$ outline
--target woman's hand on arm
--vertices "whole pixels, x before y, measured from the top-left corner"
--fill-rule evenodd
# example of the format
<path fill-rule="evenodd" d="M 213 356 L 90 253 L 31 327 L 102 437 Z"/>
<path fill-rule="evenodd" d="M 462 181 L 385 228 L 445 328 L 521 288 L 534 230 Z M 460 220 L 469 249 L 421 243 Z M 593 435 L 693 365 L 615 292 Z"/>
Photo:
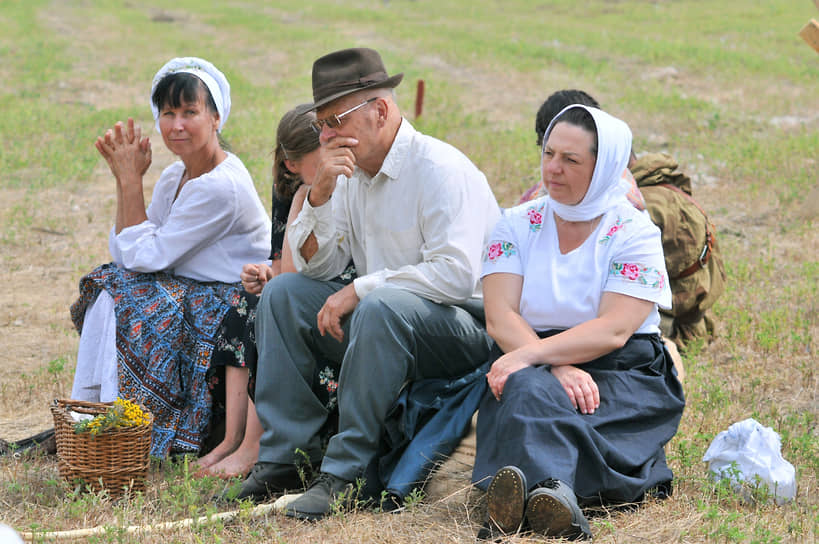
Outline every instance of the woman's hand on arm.
<path fill-rule="evenodd" d="M 604 292 L 601 299 L 598 317 L 553 336 L 540 340 L 539 345 L 542 359 L 551 365 L 551 372 L 562 385 L 574 407 L 584 414 L 593 413 L 599 407 L 600 399 L 599 389 L 589 373 L 573 365 L 590 361 L 607 354 L 623 346 L 645 320 L 653 308 L 652 302 L 612 292 Z"/>

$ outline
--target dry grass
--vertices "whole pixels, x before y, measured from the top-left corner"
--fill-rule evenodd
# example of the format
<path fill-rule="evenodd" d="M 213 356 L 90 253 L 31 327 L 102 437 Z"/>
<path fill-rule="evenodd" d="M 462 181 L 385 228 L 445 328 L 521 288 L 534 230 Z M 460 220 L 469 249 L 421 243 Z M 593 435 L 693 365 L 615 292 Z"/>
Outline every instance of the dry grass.
<path fill-rule="evenodd" d="M 537 173 L 531 118 L 540 102 L 550 91 L 565 87 L 585 88 L 632 125 L 638 149 L 670 151 L 693 178 L 696 197 L 716 219 L 729 273 L 728 291 L 715 307 L 721 334 L 710 346 L 694 346 L 686 355 L 688 405 L 678 434 L 666 448 L 677 479 L 674 497 L 662 502 L 649 501 L 633 512 L 600 510 L 591 522 L 596 541 L 608 543 L 655 542 L 813 542 L 819 540 L 819 378 L 815 364 L 819 323 L 816 150 L 819 146 L 819 62 L 772 30 L 758 32 L 770 70 L 743 72 L 730 57 L 757 42 L 737 38 L 739 16 L 717 31 L 686 11 L 709 10 L 701 2 L 595 2 L 586 16 L 613 17 L 626 11 L 642 17 L 669 9 L 706 43 L 722 40 L 720 55 L 692 48 L 689 59 L 667 60 L 659 53 L 599 49 L 583 41 L 588 28 L 569 3 L 539 6 L 526 16 L 488 3 L 477 7 L 411 2 L 351 2 L 343 6 L 317 0 L 301 9 L 265 5 L 255 12 L 269 27 L 238 19 L 250 3 L 234 3 L 232 12 L 189 6 L 104 9 L 91 3 L 33 2 L 34 23 L 44 35 L 58 35 L 65 41 L 58 58 L 71 59 L 71 68 L 35 85 L 16 67 L 17 44 L 0 40 L 9 61 L 0 66 L 0 96 L 20 101 L 25 92 L 66 112 L 79 127 L 99 117 L 101 127 L 132 113 L 147 128 L 144 84 L 157 66 L 175 54 L 189 54 L 191 36 L 212 38 L 201 54 L 229 67 L 235 92 L 230 138 L 246 160 L 265 199 L 269 194 L 269 146 L 275 121 L 286 108 L 309 97 L 309 64 L 321 52 L 353 43 L 379 47 L 389 64 L 407 72 L 398 101 L 411 112 L 415 77 L 427 79 L 427 107 L 417 126 L 460 147 L 485 171 L 502 205 L 510 205 Z M 78 340 L 67 314 L 81 275 L 108 258 L 106 242 L 114 207 L 113 185 L 101 160 L 82 175 L 53 181 L 47 161 L 31 160 L 8 171 L 10 182 L 0 181 L 0 347 L 7 356 L 0 365 L 0 438 L 14 440 L 52 425 L 47 403 L 70 392 Z M 224 508 L 209 502 L 222 483 L 192 480 L 181 465 L 168 463 L 152 466 L 147 493 L 118 501 L 72 489 L 59 479 L 53 458 L 0 458 L 0 521 L 19 529 L 67 530 L 106 525 L 108 533 L 89 542 L 471 542 L 484 514 L 483 495 L 469 486 L 469 468 L 461 462 L 448 480 L 429 487 L 427 496 L 396 516 L 363 510 L 339 514 L 317 524 L 293 521 L 275 513 L 253 519 L 246 504 L 238 519 L 143 535 L 125 535 L 122 528 L 212 514 Z M 784 456 L 797 467 L 798 497 L 792 504 L 748 503 L 708 480 L 701 456 L 717 432 L 746 417 L 754 417 L 782 435 Z M 572 30 L 562 36 L 524 35 L 546 55 L 557 50 L 559 61 L 513 63 L 500 52 L 482 50 L 481 36 L 498 34 L 498 50 L 521 39 L 528 23 L 558 21 Z M 35 139 L 23 123 L 13 129 L 29 152 L 57 146 L 65 136 L 46 126 Z M 146 194 L 171 158 L 154 135 L 154 163 L 147 177 Z M 60 164 L 93 160 L 90 137 Z M 589 71 L 575 65 L 572 54 L 605 66 Z M 789 28 L 790 18 L 767 15 L 770 28 Z M 807 1 L 804 16 L 793 23 L 793 35 L 814 12 Z M 474 37 L 460 32 L 459 17 L 474 23 Z M 15 22 L 3 5 L 0 18 L 13 31 Z M 658 51 L 676 37 L 658 33 Z M 521 534 L 508 540 L 517 543 L 537 541 Z M 155 26 L 137 26 L 141 14 Z M 439 46 L 451 33 L 451 47 Z M 800 61 L 806 68 L 785 70 Z"/>

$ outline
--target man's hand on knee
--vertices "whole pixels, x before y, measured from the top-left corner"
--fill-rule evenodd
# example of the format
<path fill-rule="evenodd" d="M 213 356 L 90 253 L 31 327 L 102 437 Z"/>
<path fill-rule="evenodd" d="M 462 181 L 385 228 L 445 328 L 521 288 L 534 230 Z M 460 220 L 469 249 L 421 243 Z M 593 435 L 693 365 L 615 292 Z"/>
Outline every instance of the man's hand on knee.
<path fill-rule="evenodd" d="M 327 298 L 324 305 L 317 314 L 317 324 L 319 332 L 322 336 L 328 333 L 339 342 L 343 341 L 344 334 L 342 328 L 342 323 L 345 317 L 352 313 L 359 301 L 353 284 L 351 283 Z"/>

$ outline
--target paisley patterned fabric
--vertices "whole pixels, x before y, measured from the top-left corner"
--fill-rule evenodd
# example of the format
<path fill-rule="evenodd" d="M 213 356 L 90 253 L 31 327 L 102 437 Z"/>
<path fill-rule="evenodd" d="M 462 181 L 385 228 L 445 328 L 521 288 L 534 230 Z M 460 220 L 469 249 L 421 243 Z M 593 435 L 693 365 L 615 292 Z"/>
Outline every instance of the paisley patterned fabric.
<path fill-rule="evenodd" d="M 138 273 L 111 263 L 98 267 L 80 280 L 80 298 L 71 306 L 71 316 L 77 330 L 81 332 L 86 308 L 104 288 L 115 302 L 119 397 L 132 399 L 144 405 L 154 416 L 151 456 L 164 457 L 171 452 L 195 452 L 199 450 L 211 415 L 211 397 L 206 378 L 220 325 L 229 308 L 238 304 L 240 285 L 215 282 L 204 283 L 164 273 Z"/>

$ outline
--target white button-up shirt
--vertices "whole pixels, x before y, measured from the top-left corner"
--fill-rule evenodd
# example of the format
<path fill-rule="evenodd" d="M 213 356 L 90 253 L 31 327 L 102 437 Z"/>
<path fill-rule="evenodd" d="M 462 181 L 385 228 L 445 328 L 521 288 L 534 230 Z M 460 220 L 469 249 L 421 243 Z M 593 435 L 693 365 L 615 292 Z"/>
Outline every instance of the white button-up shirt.
<path fill-rule="evenodd" d="M 404 118 L 395 139 L 378 173 L 371 178 L 358 167 L 351 178 L 339 176 L 332 198 L 322 206 L 312 207 L 307 200 L 298 217 L 287 231 L 297 269 L 308 277 L 324 280 L 330 279 L 341 273 L 352 259 L 359 277 L 353 282 L 357 296 L 362 298 L 378 287 L 391 286 L 401 288 L 438 303 L 457 304 L 481 295 L 480 286 L 481 257 L 485 243 L 500 215 L 500 209 L 483 173 L 462 153 L 450 145 L 416 131 Z M 305 262 L 299 250 L 311 232 L 315 234 L 319 249 L 309 262 Z"/>

